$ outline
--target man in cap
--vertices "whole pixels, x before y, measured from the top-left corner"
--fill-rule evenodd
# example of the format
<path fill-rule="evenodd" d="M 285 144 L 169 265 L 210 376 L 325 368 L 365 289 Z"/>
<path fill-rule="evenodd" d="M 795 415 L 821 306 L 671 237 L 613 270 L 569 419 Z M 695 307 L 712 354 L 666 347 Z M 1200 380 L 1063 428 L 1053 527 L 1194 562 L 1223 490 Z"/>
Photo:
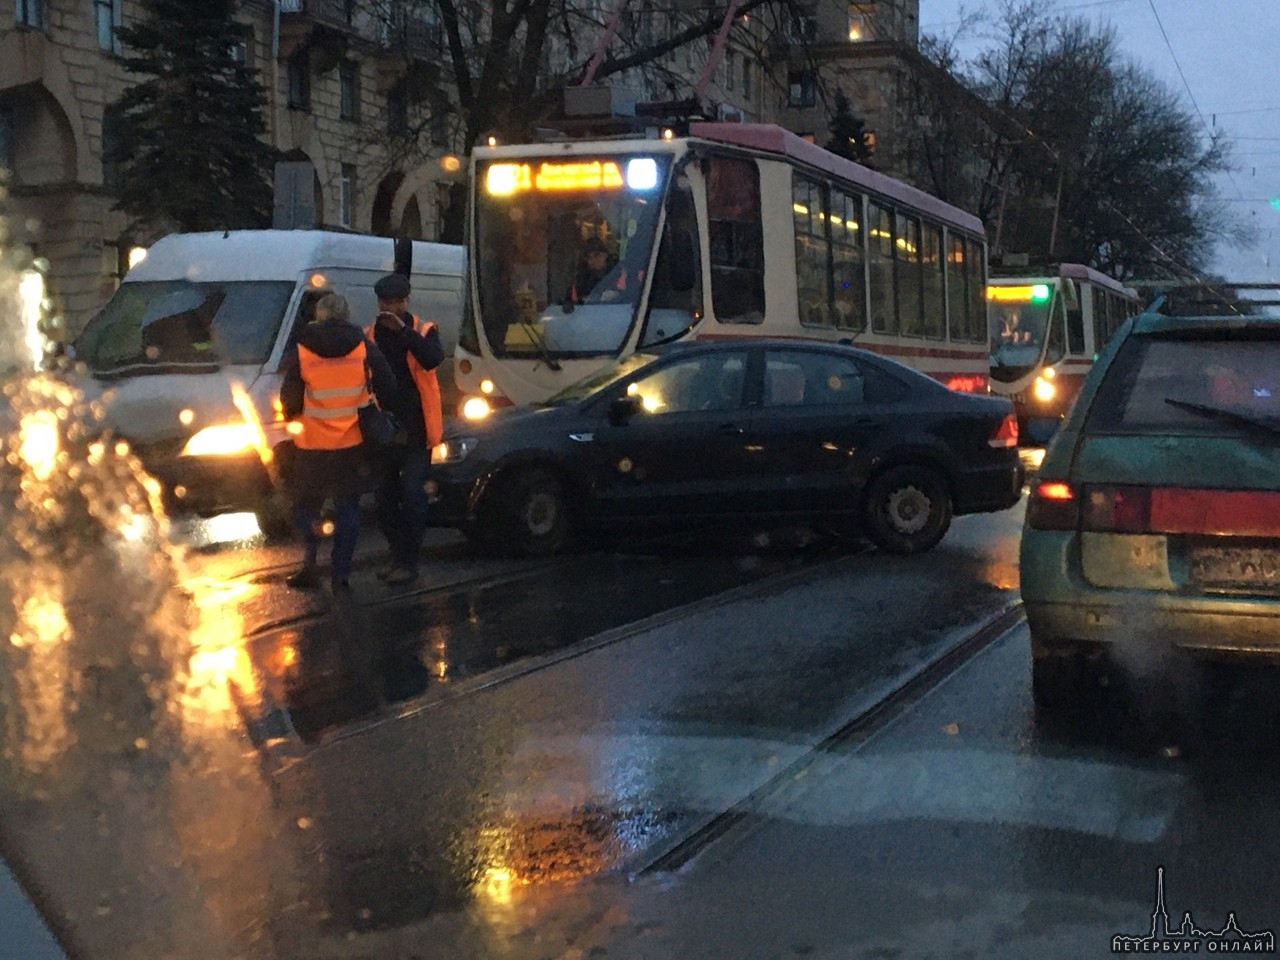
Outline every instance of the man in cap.
<path fill-rule="evenodd" d="M 613 266 L 607 244 L 597 236 L 591 236 L 585 241 L 581 261 L 566 299 L 572 305 L 582 304 L 593 293 Z M 596 299 L 603 301 L 617 300 L 626 289 L 626 270 L 619 270 L 613 284 L 598 291 Z"/>
<path fill-rule="evenodd" d="M 427 525 L 428 499 L 426 487 L 430 465 L 430 450 L 444 439 L 441 397 L 435 371 L 445 356 L 437 325 L 413 315 L 409 309 L 410 283 L 404 275 L 392 273 L 380 279 L 374 287 L 379 313 L 365 333 L 385 356 L 397 378 L 398 389 L 390 408 L 406 431 L 407 444 L 392 448 L 376 491 L 377 520 L 390 546 L 391 564 L 378 575 L 390 585 L 405 585 L 416 579 L 421 548 Z"/>

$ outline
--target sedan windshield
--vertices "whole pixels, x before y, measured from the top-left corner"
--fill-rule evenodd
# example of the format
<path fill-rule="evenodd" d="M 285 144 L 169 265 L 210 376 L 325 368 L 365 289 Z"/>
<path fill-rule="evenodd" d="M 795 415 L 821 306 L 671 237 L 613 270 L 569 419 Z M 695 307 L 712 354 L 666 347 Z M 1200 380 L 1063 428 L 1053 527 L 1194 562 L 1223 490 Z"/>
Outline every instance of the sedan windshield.
<path fill-rule="evenodd" d="M 119 375 L 171 371 L 177 368 L 208 368 L 228 364 L 262 364 L 269 356 L 295 284 L 288 282 L 191 282 L 184 280 L 124 283 L 75 343 L 76 358 L 86 363 L 94 373 Z"/>
<path fill-rule="evenodd" d="M 543 402 L 543 406 L 559 406 L 571 404 L 581 401 L 611 384 L 622 379 L 657 359 L 656 354 L 636 353 L 593 374 L 567 387 Z"/>

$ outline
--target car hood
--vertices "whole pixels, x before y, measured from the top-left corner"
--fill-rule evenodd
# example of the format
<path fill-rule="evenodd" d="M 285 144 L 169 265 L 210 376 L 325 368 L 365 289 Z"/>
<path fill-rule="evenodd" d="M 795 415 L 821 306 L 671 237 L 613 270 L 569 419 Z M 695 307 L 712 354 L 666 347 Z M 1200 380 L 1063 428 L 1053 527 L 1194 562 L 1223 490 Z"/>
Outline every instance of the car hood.
<path fill-rule="evenodd" d="M 234 401 L 233 387 L 250 390 L 259 372 L 258 366 L 232 366 L 215 371 L 198 373 L 146 375 L 110 380 L 89 379 L 83 386 L 86 400 L 101 402 L 104 413 L 103 426 L 135 444 L 151 444 L 185 438 L 201 428 L 213 424 L 242 421 L 243 417 Z M 195 417 L 187 426 L 179 418 L 184 410 L 190 410 Z"/>
<path fill-rule="evenodd" d="M 1280 435 L 1273 440 L 1215 436 L 1173 435 L 1087 436 L 1080 441 L 1071 471 L 1071 478 L 1074 482 L 1241 489 L 1280 489 Z"/>
<path fill-rule="evenodd" d="M 585 419 L 578 407 L 570 405 L 550 407 L 524 406 L 499 409 L 483 421 L 472 421 L 454 420 L 445 432 L 450 436 L 470 436 L 482 439 L 497 439 L 534 430 L 551 429 L 577 423 L 585 423 Z"/>

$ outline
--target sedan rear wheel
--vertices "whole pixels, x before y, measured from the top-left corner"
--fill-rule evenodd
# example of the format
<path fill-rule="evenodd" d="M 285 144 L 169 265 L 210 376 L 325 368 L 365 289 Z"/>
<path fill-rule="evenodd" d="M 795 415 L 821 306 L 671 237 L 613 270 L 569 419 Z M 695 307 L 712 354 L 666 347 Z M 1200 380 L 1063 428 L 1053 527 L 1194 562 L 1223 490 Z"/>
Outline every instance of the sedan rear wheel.
<path fill-rule="evenodd" d="M 866 534 L 876 545 L 887 552 L 902 555 L 924 552 L 937 544 L 948 530 L 952 517 L 952 505 L 945 480 L 934 470 L 920 465 L 908 464 L 891 468 L 873 479 L 867 489 L 864 507 L 864 526 Z"/>

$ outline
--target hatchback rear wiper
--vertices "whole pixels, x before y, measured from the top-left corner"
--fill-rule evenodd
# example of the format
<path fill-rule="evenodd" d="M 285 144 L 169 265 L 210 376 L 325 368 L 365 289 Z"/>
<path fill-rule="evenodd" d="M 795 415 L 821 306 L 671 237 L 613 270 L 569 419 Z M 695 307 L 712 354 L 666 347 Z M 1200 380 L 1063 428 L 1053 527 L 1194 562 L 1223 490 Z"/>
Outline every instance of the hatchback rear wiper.
<path fill-rule="evenodd" d="M 1170 405 L 1202 416 L 1263 430 L 1275 435 L 1280 435 L 1280 422 L 1259 418 L 1233 410 L 1166 397 L 1163 401 Z"/>

